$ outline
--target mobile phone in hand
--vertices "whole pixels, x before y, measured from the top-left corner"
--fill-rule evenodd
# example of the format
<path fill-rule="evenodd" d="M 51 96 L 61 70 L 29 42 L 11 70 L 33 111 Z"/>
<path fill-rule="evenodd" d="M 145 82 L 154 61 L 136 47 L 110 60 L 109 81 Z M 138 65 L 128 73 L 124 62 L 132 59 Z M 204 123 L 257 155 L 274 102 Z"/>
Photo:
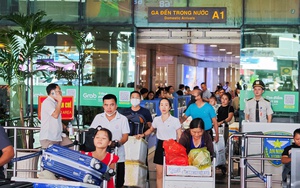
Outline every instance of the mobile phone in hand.
<path fill-rule="evenodd" d="M 56 94 L 54 90 L 52 90 L 51 93 L 52 96 L 55 97 L 56 97 Z"/>

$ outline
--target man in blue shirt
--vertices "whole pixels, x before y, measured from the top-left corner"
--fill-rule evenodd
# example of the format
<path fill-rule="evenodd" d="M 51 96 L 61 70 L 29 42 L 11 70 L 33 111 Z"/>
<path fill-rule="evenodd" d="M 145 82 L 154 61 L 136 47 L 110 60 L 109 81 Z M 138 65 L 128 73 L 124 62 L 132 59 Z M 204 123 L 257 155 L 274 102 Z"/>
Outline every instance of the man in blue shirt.
<path fill-rule="evenodd" d="M 183 122 L 190 116 L 193 118 L 191 119 L 200 118 L 204 121 L 205 131 L 207 131 L 211 136 L 212 134 L 212 128 L 214 128 L 216 136 L 215 135 L 214 141 L 217 142 L 219 141 L 218 125 L 217 123 L 215 110 L 213 108 L 209 103 L 204 102 L 202 98 L 202 94 L 201 90 L 197 89 L 196 89 L 191 92 L 191 95 L 195 97 L 195 103 L 189 105 L 189 106 L 185 112 L 185 114 L 181 119 L 181 123 Z"/>

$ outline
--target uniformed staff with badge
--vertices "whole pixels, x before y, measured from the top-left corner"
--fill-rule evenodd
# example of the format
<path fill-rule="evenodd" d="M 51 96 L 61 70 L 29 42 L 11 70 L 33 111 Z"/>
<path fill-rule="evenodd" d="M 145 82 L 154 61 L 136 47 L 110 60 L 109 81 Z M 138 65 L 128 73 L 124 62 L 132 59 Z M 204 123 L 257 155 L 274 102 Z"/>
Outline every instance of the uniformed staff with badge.
<path fill-rule="evenodd" d="M 272 110 L 270 101 L 262 97 L 265 87 L 264 83 L 260 80 L 257 80 L 253 82 L 253 86 L 254 98 L 248 99 L 248 101 L 246 103 L 244 111 L 245 115 L 245 119 L 246 121 L 248 120 L 251 122 L 271 122 L 272 118 L 273 110 Z"/>

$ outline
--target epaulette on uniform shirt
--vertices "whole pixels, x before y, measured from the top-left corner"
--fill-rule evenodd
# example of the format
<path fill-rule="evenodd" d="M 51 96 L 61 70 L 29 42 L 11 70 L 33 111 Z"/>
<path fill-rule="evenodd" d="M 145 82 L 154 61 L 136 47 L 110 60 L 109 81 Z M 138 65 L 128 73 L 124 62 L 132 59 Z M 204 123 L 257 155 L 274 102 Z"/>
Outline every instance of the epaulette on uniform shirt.
<path fill-rule="evenodd" d="M 249 101 L 253 99 L 254 98 L 251 98 L 247 99 L 247 101 Z"/>
<path fill-rule="evenodd" d="M 264 98 L 264 100 L 267 100 L 265 101 L 270 102 L 268 99 Z"/>

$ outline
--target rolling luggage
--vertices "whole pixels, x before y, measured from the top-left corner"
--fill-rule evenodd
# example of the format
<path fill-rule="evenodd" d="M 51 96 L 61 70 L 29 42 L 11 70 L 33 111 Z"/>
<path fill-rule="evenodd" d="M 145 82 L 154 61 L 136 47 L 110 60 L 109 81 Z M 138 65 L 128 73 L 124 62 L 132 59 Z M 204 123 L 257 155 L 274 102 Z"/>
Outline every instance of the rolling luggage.
<path fill-rule="evenodd" d="M 48 170 L 60 176 L 76 181 L 98 185 L 100 186 L 103 180 L 103 176 L 107 171 L 107 165 L 98 160 L 94 158 L 76 151 L 54 144 L 54 145 L 50 146 L 45 150 L 43 151 L 42 158 L 41 166 L 46 170 Z"/>

